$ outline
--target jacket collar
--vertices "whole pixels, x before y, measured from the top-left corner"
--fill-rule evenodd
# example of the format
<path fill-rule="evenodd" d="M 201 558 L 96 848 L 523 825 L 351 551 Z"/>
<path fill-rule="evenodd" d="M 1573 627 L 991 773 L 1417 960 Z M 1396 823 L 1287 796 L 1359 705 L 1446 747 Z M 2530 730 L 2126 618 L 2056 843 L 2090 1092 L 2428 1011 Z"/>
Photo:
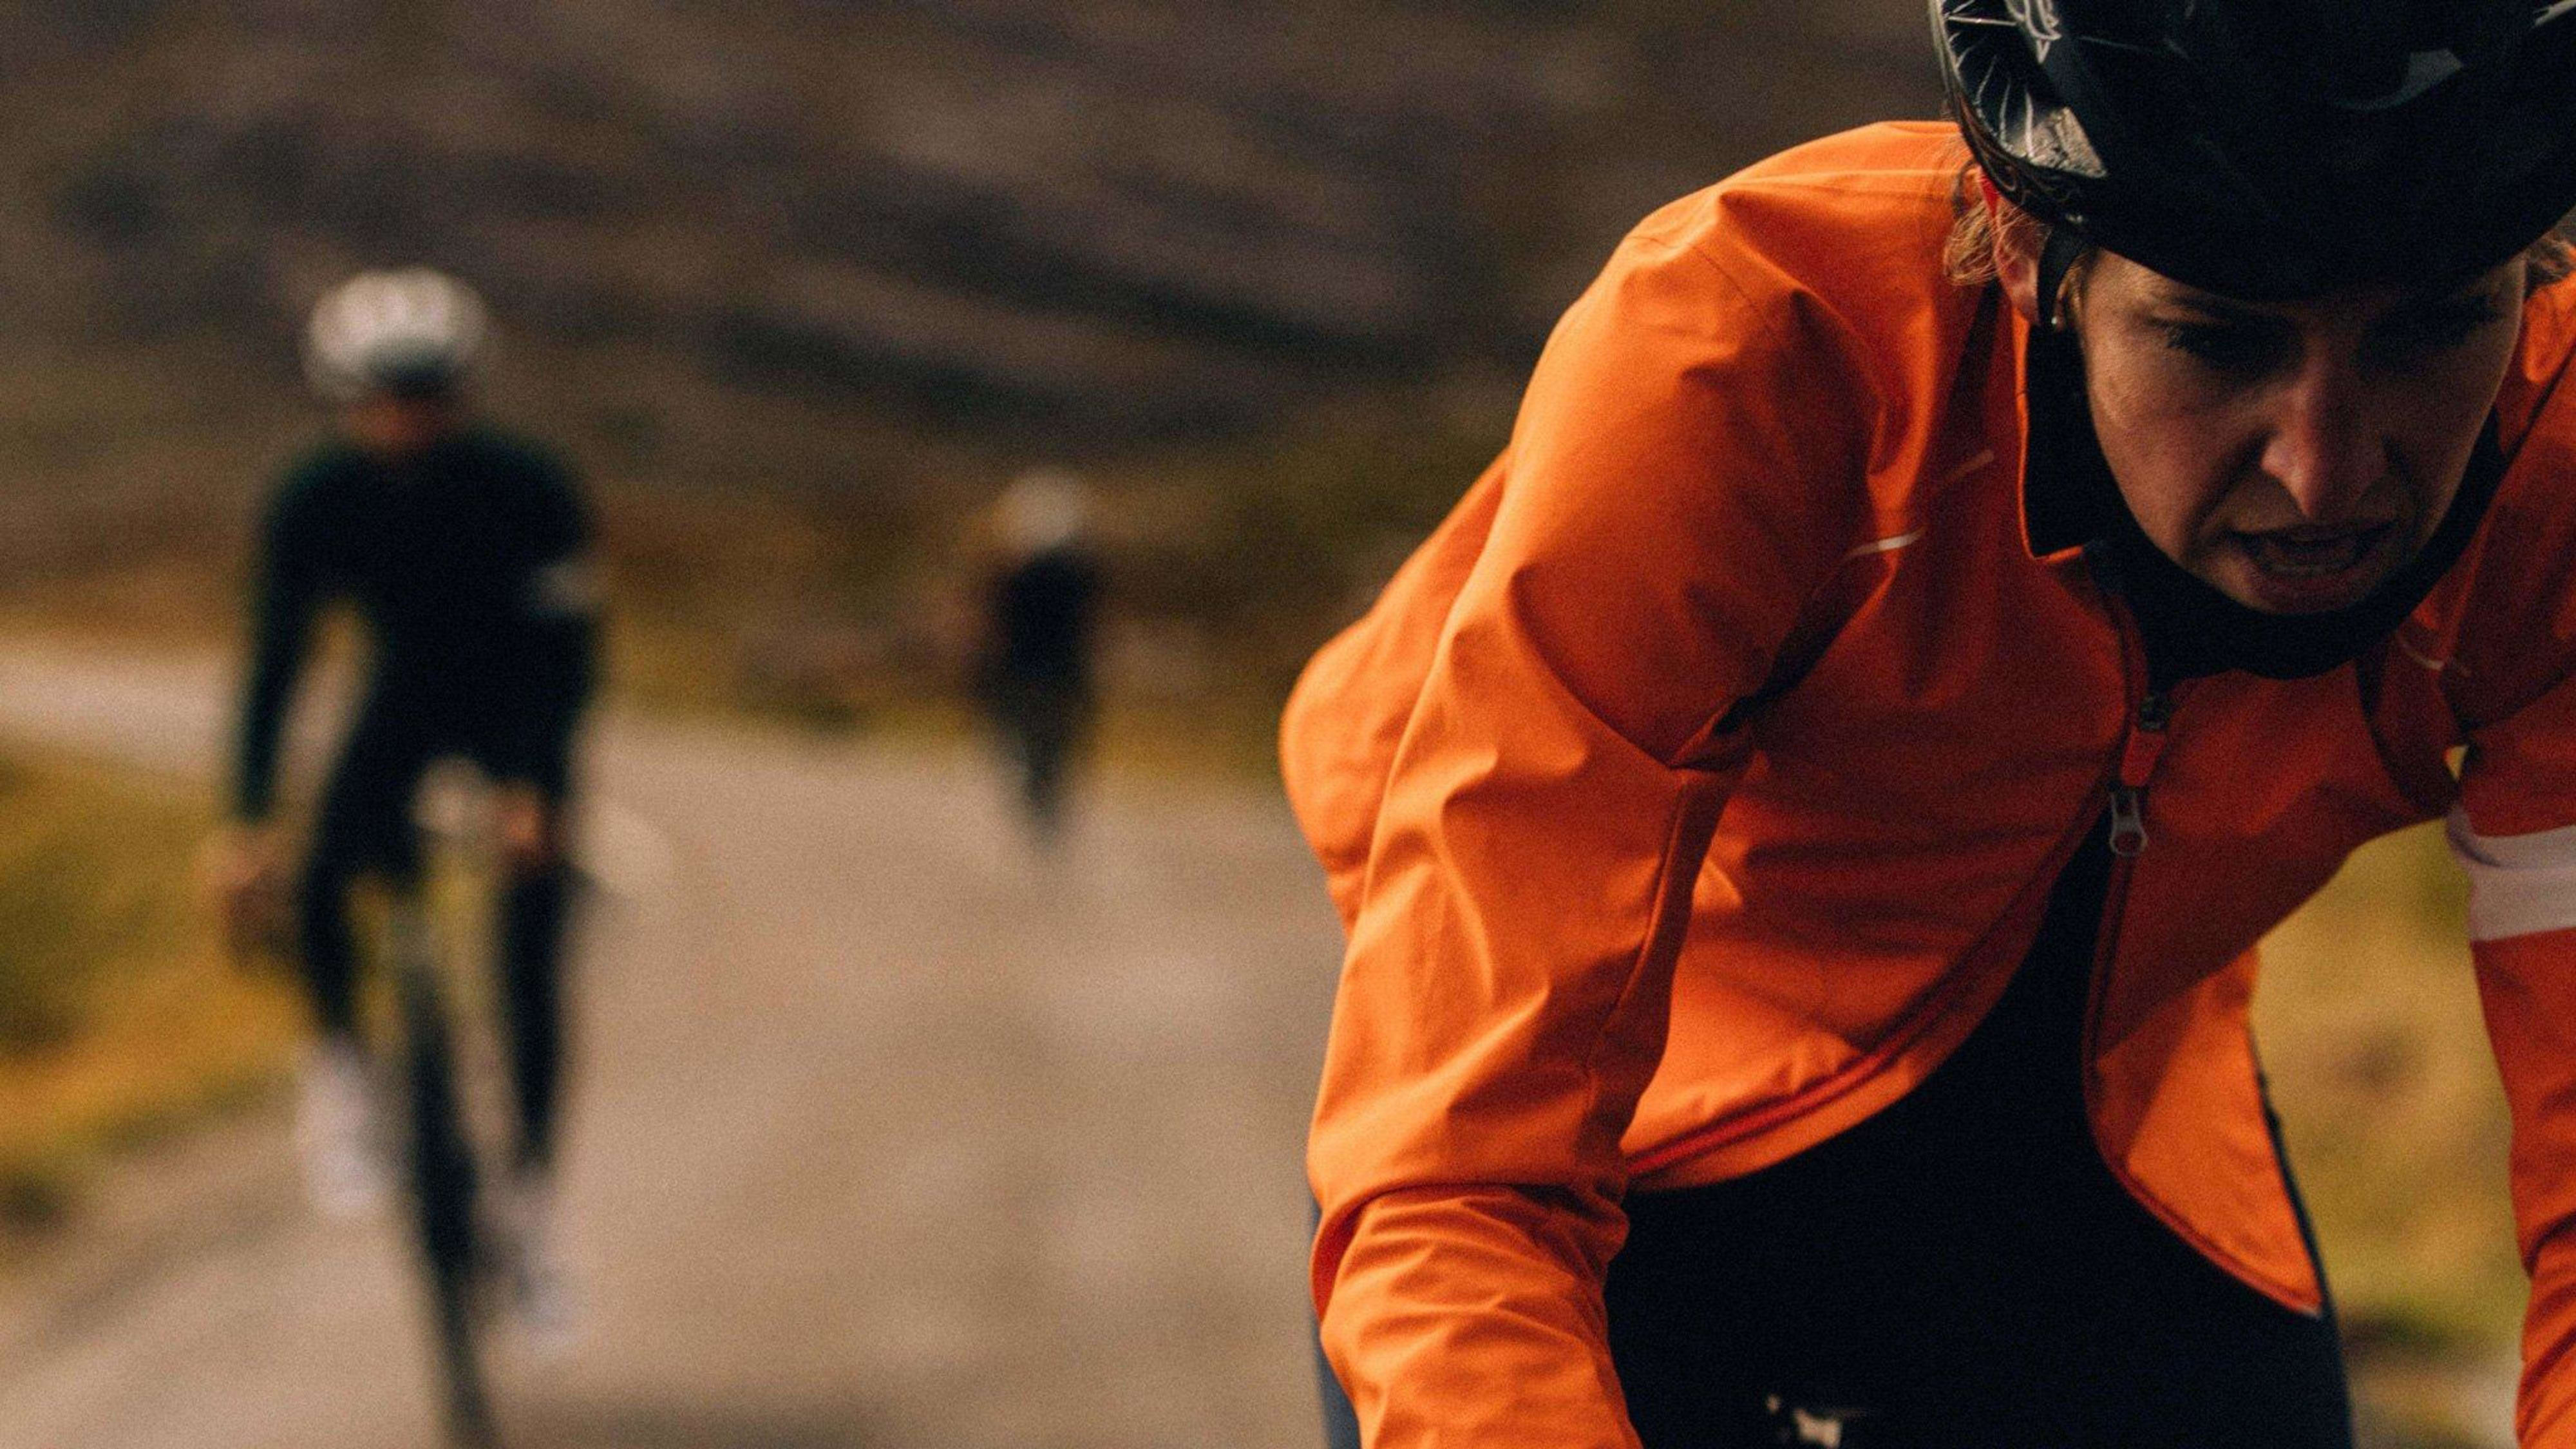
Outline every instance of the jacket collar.
<path fill-rule="evenodd" d="M 2025 546 L 2035 560 L 2070 554 L 2103 536 L 2106 530 L 2097 499 L 2084 490 L 2066 487 L 2042 435 L 2055 419 L 2054 380 L 2043 357 L 2054 335 L 2035 333 L 2030 323 L 2003 302 L 2000 285 L 1988 286 L 1988 306 L 2001 313 L 2007 324 L 2005 343 L 2010 349 L 2020 448 L 2021 511 Z"/>

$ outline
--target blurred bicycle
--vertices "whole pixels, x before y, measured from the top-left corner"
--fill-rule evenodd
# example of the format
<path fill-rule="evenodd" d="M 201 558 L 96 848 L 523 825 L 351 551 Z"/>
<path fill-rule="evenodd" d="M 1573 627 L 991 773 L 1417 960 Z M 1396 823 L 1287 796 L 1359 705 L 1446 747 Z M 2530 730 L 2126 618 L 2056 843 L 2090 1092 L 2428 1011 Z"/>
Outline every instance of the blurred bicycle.
<path fill-rule="evenodd" d="M 540 1336 L 560 1336 L 570 1319 L 550 1249 L 532 1241 L 551 1217 L 511 1169 L 522 1153 L 504 1043 L 506 1007 L 495 994 L 490 964 L 508 861 L 501 845 L 491 785 L 469 769 L 449 766 L 432 775 L 420 797 L 426 861 L 417 879 L 385 893 L 378 942 L 389 998 L 371 1026 L 385 1121 L 398 1122 L 410 1220 L 427 1286 L 450 1438 L 463 1449 L 488 1449 L 500 1442 L 485 1365 L 485 1333 L 507 1307 Z"/>
<path fill-rule="evenodd" d="M 450 760 L 428 770 L 415 803 L 420 846 L 413 870 L 370 877 L 353 893 L 364 979 L 355 995 L 347 1088 L 356 1122 L 326 1129 L 350 1133 L 327 1206 L 346 1216 L 378 1206 L 400 1186 L 405 1223 L 421 1272 L 447 1433 L 458 1449 L 491 1449 L 500 1442 L 487 1365 L 494 1329 L 509 1322 L 531 1348 L 556 1349 L 570 1340 L 576 1313 L 551 1240 L 550 1182 L 521 1168 L 527 1151 L 511 1044 L 514 1025 L 495 965 L 513 873 L 521 869 L 508 793 L 464 760 Z M 237 960 L 288 959 L 291 934 L 282 894 L 242 888 L 226 893 L 228 937 Z M 297 1131 L 315 1130 L 308 1100 Z"/>

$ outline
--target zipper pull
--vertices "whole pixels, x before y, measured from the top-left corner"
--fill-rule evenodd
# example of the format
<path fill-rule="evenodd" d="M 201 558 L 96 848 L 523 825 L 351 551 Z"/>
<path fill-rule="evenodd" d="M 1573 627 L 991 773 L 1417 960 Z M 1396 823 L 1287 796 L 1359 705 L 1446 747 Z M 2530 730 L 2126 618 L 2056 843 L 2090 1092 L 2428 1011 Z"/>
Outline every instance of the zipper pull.
<path fill-rule="evenodd" d="M 2171 699 L 2166 692 L 2150 692 L 2140 700 L 2132 729 L 2123 749 L 2118 777 L 2111 789 L 2110 846 L 2115 855 L 2126 858 L 2141 854 L 2148 842 L 2143 803 L 2145 789 L 2166 741 L 2166 728 L 2171 716 Z"/>
<path fill-rule="evenodd" d="M 2116 857 L 2129 858 L 2140 855 L 2149 841 L 2143 818 L 2143 789 L 2120 783 L 2111 789 L 2109 847 Z"/>

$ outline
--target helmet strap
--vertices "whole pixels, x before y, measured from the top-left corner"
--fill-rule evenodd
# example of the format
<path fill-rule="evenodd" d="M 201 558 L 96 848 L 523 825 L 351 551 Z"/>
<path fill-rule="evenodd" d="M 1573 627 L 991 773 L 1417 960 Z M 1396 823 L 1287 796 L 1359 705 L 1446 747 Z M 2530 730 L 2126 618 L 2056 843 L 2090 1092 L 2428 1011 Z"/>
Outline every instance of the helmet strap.
<path fill-rule="evenodd" d="M 2043 330 L 2057 330 L 2063 325 L 2059 316 L 2058 301 L 2065 279 L 2089 245 L 2071 229 L 2062 225 L 2044 226 L 2044 236 L 2037 264 L 2036 325 Z M 1987 214 L 1994 225 L 2000 227 L 2007 202 L 1990 176 L 1980 167 L 1975 177 Z"/>
<path fill-rule="evenodd" d="M 2068 323 L 2060 316 L 2059 300 L 2067 275 L 2089 246 L 2072 228 L 2058 225 L 2049 227 L 2040 252 L 2037 269 L 2036 322 L 2042 330 L 2064 330 Z"/>

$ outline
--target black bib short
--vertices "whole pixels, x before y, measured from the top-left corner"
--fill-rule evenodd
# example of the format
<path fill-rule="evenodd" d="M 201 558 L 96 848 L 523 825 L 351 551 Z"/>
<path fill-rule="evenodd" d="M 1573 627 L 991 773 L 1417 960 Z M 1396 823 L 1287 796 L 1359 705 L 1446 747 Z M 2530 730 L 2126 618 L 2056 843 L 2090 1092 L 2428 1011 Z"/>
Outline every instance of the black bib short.
<path fill-rule="evenodd" d="M 1883 1449 L 2352 1449 L 2348 1395 L 2333 1320 L 2288 1310 L 2216 1267 L 2135 1201 L 2100 1159 L 2085 1114 L 2079 1056 L 2088 985 L 2112 857 L 2098 824 L 2056 886 L 2039 939 L 1999 1003 L 1968 1040 L 1913 1093 L 1856 1127 L 1773 1167 L 1719 1185 L 1630 1196 L 1631 1234 L 1606 1279 L 1610 1341 L 1631 1416 L 1647 1449 L 1738 1449 L 1808 1442 Z"/>

